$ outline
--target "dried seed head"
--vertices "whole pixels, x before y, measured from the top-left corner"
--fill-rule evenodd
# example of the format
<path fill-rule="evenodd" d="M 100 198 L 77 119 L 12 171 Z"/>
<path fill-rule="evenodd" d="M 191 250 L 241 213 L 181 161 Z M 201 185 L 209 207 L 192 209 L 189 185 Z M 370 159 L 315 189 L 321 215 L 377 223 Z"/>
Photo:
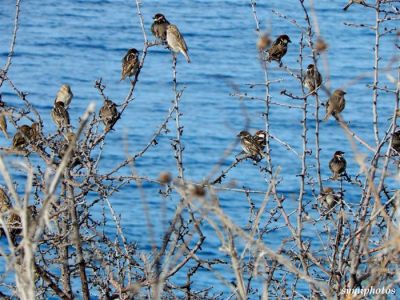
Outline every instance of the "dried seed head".
<path fill-rule="evenodd" d="M 171 174 L 168 172 L 161 172 L 159 176 L 159 180 L 161 184 L 167 184 L 171 182 L 172 178 Z"/>
<path fill-rule="evenodd" d="M 189 189 L 193 196 L 201 197 L 205 196 L 206 192 L 205 188 L 203 186 L 197 185 L 191 185 L 189 188 Z"/>
<path fill-rule="evenodd" d="M 327 50 L 328 48 L 328 44 L 320 37 L 318 37 L 315 43 L 314 48 L 317 53 L 321 53 Z"/>
<path fill-rule="evenodd" d="M 261 34 L 258 40 L 256 45 L 258 50 L 260 51 L 264 51 L 265 50 L 271 45 L 272 41 L 267 33 L 262 33 L 264 34 Z"/>

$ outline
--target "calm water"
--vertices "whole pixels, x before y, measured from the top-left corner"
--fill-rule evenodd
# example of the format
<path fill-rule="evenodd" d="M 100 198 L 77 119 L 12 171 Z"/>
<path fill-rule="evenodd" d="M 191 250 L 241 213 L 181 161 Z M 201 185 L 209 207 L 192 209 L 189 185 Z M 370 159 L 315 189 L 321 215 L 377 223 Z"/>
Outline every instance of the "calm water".
<path fill-rule="evenodd" d="M 142 1 L 147 33 L 150 37 L 151 16 L 162 11 L 172 23 L 178 24 L 187 42 L 192 63 L 188 66 L 179 55 L 178 68 L 178 80 L 181 86 L 186 86 L 181 105 L 182 112 L 185 173 L 187 179 L 199 181 L 208 176 L 212 168 L 220 159 L 228 145 L 235 141 L 235 135 L 247 125 L 242 106 L 250 119 L 250 130 L 264 128 L 262 113 L 265 107 L 263 101 L 242 101 L 229 95 L 237 88 L 254 96 L 263 97 L 263 88 L 247 89 L 245 83 L 262 83 L 263 71 L 257 58 L 255 25 L 248 1 Z M 55 94 L 62 83 L 70 83 L 75 96 L 70 111 L 72 122 L 76 127 L 80 115 L 91 101 L 95 101 L 98 109 L 103 102 L 94 86 L 95 79 L 102 78 L 107 87 L 106 94 L 117 103 L 121 103 L 129 89 L 129 82 L 120 82 L 120 60 L 128 48 L 142 49 L 143 39 L 138 20 L 134 1 L 65 1 L 32 0 L 22 2 L 21 22 L 13 64 L 8 75 L 20 89 L 29 93 L 28 98 L 43 115 L 47 133 L 56 129 L 49 116 Z M 352 6 L 346 14 L 341 9 L 345 1 L 324 1 L 317 1 L 316 14 L 321 26 L 321 34 L 329 45 L 329 69 L 332 88 L 345 87 L 347 91 L 347 106 L 343 116 L 360 136 L 369 142 L 373 141 L 372 131 L 371 92 L 365 85 L 372 83 L 372 71 L 374 34 L 366 28 L 350 29 L 343 22 L 374 22 L 374 15 L 366 10 Z M 126 148 L 131 155 L 141 150 L 165 117 L 173 98 L 172 86 L 171 57 L 168 51 L 161 47 L 150 49 L 135 92 L 135 100 L 126 111 L 125 115 L 108 137 L 101 165 L 103 171 L 126 159 Z M 304 25 L 305 21 L 298 1 L 260 1 L 257 7 L 262 26 L 276 36 L 285 32 L 294 41 L 283 61 L 295 71 L 299 71 L 298 59 L 300 34 L 298 28 L 279 18 L 270 11 L 275 9 Z M 147 229 L 139 191 L 132 185 L 124 188 L 110 200 L 121 217 L 128 240 L 137 241 L 141 250 L 149 250 L 151 245 L 146 236 Z M 321 125 L 321 138 L 323 178 L 328 178 L 330 174 L 327 164 L 333 152 L 340 149 L 347 152 L 348 174 L 355 175 L 360 168 L 354 163 L 349 142 L 337 124 L 332 120 Z M 162 170 L 175 170 L 175 163 L 169 139 L 176 133 L 171 122 L 171 132 L 158 140 L 159 144 L 135 163 L 138 174 L 156 178 Z M 271 106 L 271 133 L 292 144 L 296 151 L 301 153 L 301 110 Z M 287 208 L 297 207 L 295 200 L 300 181 L 295 175 L 300 172 L 301 164 L 292 153 L 286 151 L 278 144 L 272 142 L 272 153 L 275 167 L 281 166 L 284 179 L 278 190 L 287 196 Z M 159 186 L 146 184 L 145 189 L 157 242 L 169 221 L 162 217 L 162 207 L 166 205 L 168 214 L 173 211 L 176 203 L 172 201 L 167 203 L 158 195 Z M 239 187 L 266 190 L 267 186 L 257 167 L 250 162 L 244 162 L 230 172 L 226 181 L 235 180 Z M 14 13 L 14 1 L 2 0 L 0 14 L 0 62 L 2 66 L 6 60 Z M 247 200 L 240 193 L 221 193 L 221 206 L 238 224 L 245 225 L 249 209 Z M 299 94 L 299 83 L 282 70 L 274 68 L 271 72 L 271 79 L 284 79 L 272 88 L 273 101 L 300 105 L 280 95 L 282 88 Z M 207 237 L 202 256 L 206 258 L 217 258 L 224 255 L 217 251 L 220 244 L 210 228 L 205 226 L 204 231 Z M 227 288 L 212 275 L 202 271 L 196 278 L 197 287 L 214 286 L 216 291 L 227 292 Z M 392 99 L 384 95 L 380 99 L 381 126 L 386 126 L 387 118 L 391 115 Z M 21 106 L 20 101 L 11 92 L 6 82 L 0 90 L 5 102 L 10 105 Z M 392 34 L 383 41 L 383 65 L 394 51 Z M 268 246 L 276 247 L 287 233 L 276 230 L 269 234 Z M 346 184 L 347 201 L 357 203 L 359 191 Z M 229 281 L 234 279 L 231 272 L 220 267 L 221 274 Z M 238 145 L 236 151 L 224 161 L 224 166 L 228 166 L 240 150 Z M 310 148 L 313 142 L 313 117 L 310 112 Z M 355 82 L 350 81 L 358 74 L 368 75 Z M 254 196 L 256 206 L 262 202 L 262 196 Z M 305 237 L 313 240 L 313 232 L 306 232 Z M 4 146 L 10 143 L 1 136 L 0 141 Z M 305 66 L 310 62 L 310 57 L 305 56 Z M 130 174 L 127 167 L 120 174 Z M 115 230 L 110 222 L 110 233 Z M 323 76 L 327 76 L 327 70 L 322 70 Z"/>

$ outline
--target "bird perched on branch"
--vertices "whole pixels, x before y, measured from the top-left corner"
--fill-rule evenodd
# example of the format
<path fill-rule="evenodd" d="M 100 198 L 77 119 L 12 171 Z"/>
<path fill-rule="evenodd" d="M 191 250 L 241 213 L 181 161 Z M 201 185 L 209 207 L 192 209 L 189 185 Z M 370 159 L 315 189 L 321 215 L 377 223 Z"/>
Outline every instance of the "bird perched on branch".
<path fill-rule="evenodd" d="M 333 158 L 331 159 L 329 163 L 329 167 L 333 174 L 332 180 L 337 180 L 343 173 L 347 178 L 346 169 L 347 163 L 345 159 L 344 158 L 344 152 L 340 151 L 336 151 L 334 154 Z"/>
<path fill-rule="evenodd" d="M 363 0 L 350 0 L 347 4 L 343 9 L 345 12 L 352 4 L 356 4 L 367 5 L 365 1 Z"/>
<path fill-rule="evenodd" d="M 393 133 L 392 138 L 392 147 L 399 155 L 400 153 L 400 130 L 397 130 L 399 131 Z"/>
<path fill-rule="evenodd" d="M 344 110 L 345 106 L 345 100 L 344 95 L 347 93 L 340 89 L 338 89 L 334 91 L 334 92 L 330 97 L 326 104 L 326 114 L 324 118 L 325 122 L 332 114 L 336 119 L 336 115 L 340 113 Z"/>
<path fill-rule="evenodd" d="M 0 129 L 8 140 L 9 138 L 9 136 L 7 130 L 7 125 L 6 116 L 3 110 L 4 105 L 5 105 L 3 101 L 0 100 L 0 109 L 1 107 L 0 114 Z"/>
<path fill-rule="evenodd" d="M 315 95 L 316 91 L 315 90 L 321 86 L 322 82 L 322 77 L 321 75 L 315 67 L 314 64 L 309 64 L 307 68 L 304 80 L 304 85 L 310 92 L 311 93 Z"/>
<path fill-rule="evenodd" d="M 117 121 L 120 117 L 120 113 L 118 112 L 116 104 L 110 100 L 106 99 L 108 100 L 105 100 L 103 105 L 99 112 L 99 116 L 104 124 L 105 126 L 104 130 L 107 132 L 111 130 Z"/>
<path fill-rule="evenodd" d="M 167 35 L 167 26 L 170 24 L 163 14 L 157 13 L 153 18 L 153 22 L 151 26 L 151 31 L 156 38 L 159 39 L 164 43 L 166 43 Z"/>
<path fill-rule="evenodd" d="M 11 203 L 9 198 L 7 194 L 2 187 L 1 189 L 0 187 L 0 214 L 6 213 L 10 208 L 11 207 Z"/>
<path fill-rule="evenodd" d="M 240 139 L 240 143 L 242 148 L 245 153 L 249 155 L 252 159 L 256 161 L 260 161 L 263 155 L 263 151 L 256 137 L 253 137 L 249 132 L 245 131 L 241 131 L 238 135 Z"/>
<path fill-rule="evenodd" d="M 318 197 L 318 199 L 321 203 L 326 209 L 330 209 L 334 207 L 336 204 L 340 202 L 340 196 L 336 194 L 335 193 L 333 189 L 329 187 L 328 187 L 324 189 Z"/>
<path fill-rule="evenodd" d="M 73 96 L 73 94 L 69 85 L 67 84 L 63 84 L 58 91 L 55 99 L 54 104 L 59 103 L 63 103 L 65 108 L 67 109 L 69 106 L 72 100 Z"/>
<path fill-rule="evenodd" d="M 14 135 L 13 140 L 13 148 L 16 149 L 20 150 L 25 148 L 29 144 L 32 137 L 32 128 L 28 125 L 22 125 L 18 130 L 16 134 Z"/>
<path fill-rule="evenodd" d="M 264 151 L 264 150 L 266 146 L 266 140 L 267 134 L 265 130 L 258 130 L 254 135 L 254 137 L 256 140 L 260 148 Z"/>
<path fill-rule="evenodd" d="M 68 130 L 70 125 L 70 119 L 69 114 L 66 108 L 65 107 L 63 102 L 56 102 L 52 110 L 51 115 L 53 120 L 57 127 L 61 130 L 65 129 Z"/>
<path fill-rule="evenodd" d="M 139 60 L 139 53 L 137 49 L 133 48 L 130 48 L 125 55 L 122 60 L 122 66 L 121 81 L 126 79 L 126 77 L 128 77 L 135 76 L 139 68 L 140 63 Z"/>
<path fill-rule="evenodd" d="M 172 24 L 168 24 L 170 25 L 167 25 L 167 38 L 166 36 L 168 46 L 174 53 L 178 53 L 181 52 L 184 56 L 186 59 L 188 63 L 190 63 L 190 59 L 188 53 L 188 48 L 184 39 L 177 26 Z"/>
<path fill-rule="evenodd" d="M 271 47 L 268 51 L 268 57 L 267 59 L 270 63 L 273 59 L 274 60 L 280 63 L 283 56 L 287 53 L 288 43 L 292 43 L 288 35 L 280 35 L 274 42 Z"/>

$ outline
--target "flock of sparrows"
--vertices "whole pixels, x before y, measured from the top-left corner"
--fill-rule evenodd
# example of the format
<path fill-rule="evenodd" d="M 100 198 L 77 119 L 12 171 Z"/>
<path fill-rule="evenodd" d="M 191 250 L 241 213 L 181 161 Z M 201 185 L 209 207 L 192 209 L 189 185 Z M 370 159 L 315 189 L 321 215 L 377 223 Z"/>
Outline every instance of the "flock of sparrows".
<path fill-rule="evenodd" d="M 65 139 L 58 148 L 58 156 L 62 159 L 65 155 L 70 144 L 76 143 L 76 135 L 72 132 L 71 127 L 70 118 L 68 110 L 74 97 L 70 86 L 64 83 L 57 92 L 51 112 L 51 116 L 60 133 L 62 133 Z M 158 13 L 153 18 L 153 23 L 151 27 L 151 31 L 161 44 L 166 45 L 172 52 L 175 58 L 176 54 L 181 52 L 189 64 L 190 60 L 188 53 L 188 48 L 184 39 L 177 26 L 169 23 L 165 16 Z M 26 150 L 29 145 L 40 147 L 42 139 L 40 124 L 35 122 L 30 125 L 21 125 L 13 137 L 12 142 L 13 149 L 18 150 Z M 21 233 L 21 221 L 18 214 L 12 212 L 12 206 L 6 192 L 0 188 L 0 214 L 8 213 L 7 226 L 12 237 Z M 116 103 L 106 98 L 103 105 L 99 111 L 99 117 L 104 125 L 104 131 L 107 132 L 111 130 L 120 117 Z M 139 51 L 134 48 L 130 48 L 122 59 L 122 64 L 121 81 L 129 77 L 135 76 L 140 68 Z M 8 139 L 6 115 L 4 108 L 4 102 L 0 100 L 0 129 Z M 74 149 L 70 156 L 71 158 L 69 164 L 71 168 L 82 162 Z M 34 207 L 27 208 L 32 210 L 32 216 Z M 0 228 L 0 235 L 2 233 Z"/>
<path fill-rule="evenodd" d="M 52 119 L 60 131 L 64 133 L 65 143 L 60 147 L 59 156 L 63 157 L 70 143 L 76 142 L 76 138 L 71 129 L 70 119 L 68 109 L 73 98 L 73 94 L 69 85 L 63 84 L 57 93 L 51 113 Z M 177 26 L 170 23 L 162 13 L 154 14 L 151 32 L 160 42 L 171 50 L 174 56 L 178 53 L 182 53 L 188 63 L 190 63 L 187 45 Z M 257 42 L 257 48 L 265 53 L 267 62 L 275 61 L 281 64 L 282 59 L 288 51 L 288 44 L 292 42 L 287 34 L 280 36 L 272 43 L 268 35 L 262 35 Z M 247 155 L 257 162 L 265 156 L 264 152 L 266 144 L 267 131 L 259 130 L 253 135 L 246 131 L 242 131 L 238 134 L 242 148 Z M 24 149 L 31 143 L 40 140 L 40 127 L 37 122 L 30 125 L 21 125 L 13 138 L 13 148 L 19 150 Z M 121 80 L 135 76 L 140 68 L 139 50 L 132 48 L 127 51 L 122 60 Z M 99 112 L 99 116 L 103 123 L 106 133 L 111 130 L 120 117 L 116 104 L 107 98 Z M 337 88 L 326 103 L 326 109 L 325 122 L 332 114 L 335 118 L 345 109 L 345 92 Z M 303 85 L 308 89 L 311 95 L 315 95 L 322 84 L 322 76 L 313 64 L 309 64 L 304 75 Z M 343 151 L 336 151 L 329 163 L 329 167 L 333 174 L 332 179 L 336 180 L 343 175 L 347 176 L 346 171 L 346 162 Z M 392 148 L 400 154 L 400 131 L 396 131 L 392 138 Z M 331 188 L 326 188 L 322 193 L 330 199 L 328 207 L 337 202 L 337 197 Z M 6 118 L 4 113 L 0 113 L 0 129 L 8 139 Z M 5 193 L 0 188 L 0 213 L 7 202 L 4 197 Z M 354 3 L 366 5 L 363 0 L 351 0 L 344 8 L 345 11 Z M 5 103 L 0 101 L 0 111 Z M 74 165 L 80 161 L 76 158 Z"/>
<path fill-rule="evenodd" d="M 261 34 L 257 42 L 257 47 L 262 55 L 262 59 L 269 62 L 276 61 L 281 65 L 281 61 L 288 51 L 288 44 L 292 42 L 287 34 L 278 36 L 273 43 L 267 34 Z M 246 155 L 257 162 L 261 160 L 264 155 L 267 134 L 264 130 L 259 130 L 253 135 L 247 131 L 242 131 L 238 134 L 241 146 Z M 332 116 L 338 119 L 339 114 L 344 110 L 346 102 L 344 97 L 346 92 L 340 89 L 336 89 L 326 102 L 326 113 L 324 119 L 326 121 Z M 314 64 L 309 64 L 303 77 L 303 86 L 308 89 L 310 95 L 315 95 L 322 84 L 323 80 L 321 75 Z M 332 173 L 332 179 L 337 180 L 343 176 L 348 180 L 350 180 L 346 172 L 347 163 L 344 157 L 344 151 L 336 151 L 329 162 L 329 168 Z M 321 192 L 322 201 L 327 208 L 331 208 L 337 203 L 340 196 L 334 192 L 332 188 L 328 187 Z M 392 148 L 400 155 L 400 129 L 392 135 Z M 350 0 L 343 9 L 346 10 L 353 4 L 368 5 L 362 0 Z M 326 43 L 323 48 L 326 49 Z"/>
<path fill-rule="evenodd" d="M 151 32 L 162 44 L 167 46 L 172 52 L 175 58 L 176 53 L 182 53 L 188 63 L 190 63 L 190 58 L 188 54 L 188 48 L 183 36 L 176 25 L 170 23 L 162 13 L 156 13 L 153 18 L 153 22 L 151 26 Z M 134 48 L 130 48 L 122 59 L 122 69 L 121 80 L 124 80 L 128 77 L 136 76 L 137 72 L 140 67 L 139 51 Z"/>

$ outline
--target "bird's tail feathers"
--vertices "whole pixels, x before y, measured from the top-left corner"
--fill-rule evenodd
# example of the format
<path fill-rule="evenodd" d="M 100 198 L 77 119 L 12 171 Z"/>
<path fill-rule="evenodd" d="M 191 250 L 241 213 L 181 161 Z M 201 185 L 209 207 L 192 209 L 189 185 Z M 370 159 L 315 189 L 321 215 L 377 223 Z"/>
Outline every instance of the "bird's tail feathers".
<path fill-rule="evenodd" d="M 350 2 L 342 9 L 345 11 L 354 3 Z"/>
<path fill-rule="evenodd" d="M 185 57 L 188 63 L 192 62 L 191 61 L 187 52 L 185 51 L 181 51 L 181 52 Z"/>

